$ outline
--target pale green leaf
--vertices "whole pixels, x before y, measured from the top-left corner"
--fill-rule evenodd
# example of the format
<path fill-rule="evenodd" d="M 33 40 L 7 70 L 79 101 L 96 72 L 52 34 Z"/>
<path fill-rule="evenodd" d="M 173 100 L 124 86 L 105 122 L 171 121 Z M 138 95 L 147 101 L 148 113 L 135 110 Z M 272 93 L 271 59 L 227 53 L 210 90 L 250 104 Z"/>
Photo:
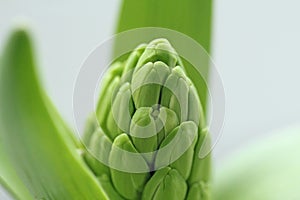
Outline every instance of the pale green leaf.
<path fill-rule="evenodd" d="M 212 0 L 165 0 L 161 1 L 157 0 L 123 0 L 119 17 L 119 22 L 117 28 L 117 33 L 131 29 L 143 27 L 162 27 L 178 31 L 187 35 L 196 40 L 199 44 L 203 46 L 206 51 L 210 53 L 211 30 Z M 195 69 L 186 62 L 184 63 L 188 75 L 195 85 L 203 107 L 206 108 L 206 99 L 207 87 L 204 82 Z M 204 67 L 202 77 L 208 77 L 209 67 L 208 65 Z M 117 42 L 115 48 L 118 49 L 121 44 Z"/>
<path fill-rule="evenodd" d="M 0 76 L 0 123 L 1 147 L 4 151 L 11 162 L 11 166 L 17 173 L 10 176 L 17 175 L 35 199 L 53 199 L 57 200 L 70 199 L 107 199 L 96 179 L 87 167 L 78 151 L 79 147 L 72 134 L 63 122 L 45 94 L 38 81 L 33 53 L 31 43 L 28 34 L 23 30 L 16 30 L 11 36 L 6 47 L 1 61 Z M 30 199 L 25 197 L 22 199 Z"/>
<path fill-rule="evenodd" d="M 214 195 L 216 200 L 222 200 L 226 199 L 235 200 L 293 200 L 300 199 L 300 192 L 299 188 L 300 184 L 300 161 L 299 157 L 300 149 L 300 126 L 281 131 L 270 138 L 257 143 L 255 143 L 234 155 L 229 159 L 225 160 L 223 165 L 218 169 L 215 176 Z"/>

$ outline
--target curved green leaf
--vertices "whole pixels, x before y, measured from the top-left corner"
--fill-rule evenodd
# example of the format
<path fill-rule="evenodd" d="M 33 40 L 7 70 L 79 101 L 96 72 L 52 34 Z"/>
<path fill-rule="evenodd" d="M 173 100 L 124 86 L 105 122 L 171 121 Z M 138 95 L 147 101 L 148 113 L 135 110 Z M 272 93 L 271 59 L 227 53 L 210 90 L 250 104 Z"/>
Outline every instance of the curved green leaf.
<path fill-rule="evenodd" d="M 123 0 L 119 17 L 119 21 L 116 32 L 120 32 L 135 28 L 146 27 L 162 27 L 178 31 L 191 37 L 204 47 L 207 52 L 210 52 L 211 30 L 212 0 L 165 0 L 161 1 L 155 0 Z M 186 62 L 185 64 L 187 74 L 194 83 L 197 89 L 198 95 L 200 96 L 202 105 L 205 111 L 207 88 L 203 79 L 199 78 L 197 71 Z M 208 65 L 203 67 L 204 77 L 208 77 L 209 67 Z M 121 44 L 117 41 L 114 49 L 118 49 Z"/>
<path fill-rule="evenodd" d="M 0 167 L 0 185 L 2 185 L 11 195 L 13 197 L 16 199 L 33 200 L 33 198 L 30 194 L 28 190 L 19 178 L 16 173 L 16 172 L 12 166 L 10 161 L 6 154 L 5 153 L 2 142 L 4 141 L 0 137 L 0 158 L 1 162 Z"/>
<path fill-rule="evenodd" d="M 216 200 L 222 200 L 226 199 L 235 200 L 280 200 L 284 199 L 289 200 L 300 199 L 300 192 L 299 188 L 300 182 L 300 161 L 299 157 L 300 149 L 300 126 L 283 131 L 269 139 L 253 145 L 241 151 L 236 155 L 225 161 L 226 165 L 222 165 L 217 172 L 215 179 L 215 183 L 214 192 Z"/>
<path fill-rule="evenodd" d="M 17 30 L 11 36 L 5 49 L 0 70 L 0 121 L 1 149 L 4 149 L 17 175 L 30 192 L 35 199 L 107 199 L 96 179 L 91 172 L 86 166 L 77 150 L 79 145 L 75 140 L 72 134 L 62 121 L 42 89 L 37 78 L 34 59 L 30 40 L 27 33 L 23 30 Z"/>

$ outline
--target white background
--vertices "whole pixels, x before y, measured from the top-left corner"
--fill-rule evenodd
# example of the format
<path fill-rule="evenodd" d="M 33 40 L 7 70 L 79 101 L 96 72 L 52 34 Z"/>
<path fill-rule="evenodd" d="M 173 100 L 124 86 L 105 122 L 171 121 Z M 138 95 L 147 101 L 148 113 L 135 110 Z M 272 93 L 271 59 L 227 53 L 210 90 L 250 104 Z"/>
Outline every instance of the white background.
<path fill-rule="evenodd" d="M 300 22 L 299 1 L 295 0 L 276 1 L 272 0 L 251 0 L 246 1 L 234 0 L 215 0 L 214 11 L 214 17 L 213 58 L 221 74 L 224 84 L 226 96 L 226 119 L 222 137 L 214 151 L 216 167 L 221 167 L 223 158 L 238 150 L 244 145 L 272 133 L 272 131 L 299 122 L 300 116 L 300 95 L 299 91 L 300 81 L 300 61 L 299 57 L 300 35 Z M 15 21 L 19 21 L 18 16 L 26 17 L 31 27 L 34 37 L 40 71 L 44 85 L 55 104 L 65 119 L 73 126 L 72 99 L 73 84 L 82 62 L 93 48 L 112 34 L 115 27 L 120 0 L 74 2 L 70 0 L 54 1 L 32 1 L 0 0 L 0 49 L 2 49 L 9 31 Z M 5 199 L 4 194 L 0 193 L 0 199 Z"/>

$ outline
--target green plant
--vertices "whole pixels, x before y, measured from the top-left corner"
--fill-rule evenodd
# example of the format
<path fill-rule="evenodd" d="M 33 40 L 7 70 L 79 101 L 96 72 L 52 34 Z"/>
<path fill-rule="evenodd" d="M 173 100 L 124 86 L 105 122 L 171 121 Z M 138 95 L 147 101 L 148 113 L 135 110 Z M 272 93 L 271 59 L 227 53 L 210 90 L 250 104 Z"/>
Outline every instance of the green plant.
<path fill-rule="evenodd" d="M 209 199 L 209 193 L 210 160 L 209 156 L 204 159 L 198 158 L 198 153 L 207 133 L 204 117 L 200 101 L 195 87 L 186 74 L 180 58 L 167 40 L 163 39 L 157 39 L 147 44 L 142 44 L 133 51 L 125 62 L 116 62 L 105 75 L 96 113 L 97 119 L 91 121 L 86 133 L 85 142 L 95 157 L 87 152 L 86 157 L 87 162 L 95 174 L 100 180 L 105 179 L 105 184 L 109 184 L 107 195 L 112 199 L 193 199 Z M 138 173 L 134 171 L 135 166 L 141 166 L 142 172 Z M 135 153 L 136 157 L 126 152 L 127 151 Z M 100 127 L 96 125 L 98 119 Z M 106 164 L 114 166 L 109 168 Z"/>
<path fill-rule="evenodd" d="M 85 151 L 84 147 L 67 127 L 53 107 L 45 94 L 38 81 L 32 49 L 28 35 L 24 30 L 18 30 L 12 34 L 5 49 L 0 70 L 0 129 L 3 152 L 3 157 L 7 164 L 2 166 L 1 175 L 2 180 L 16 198 L 25 199 L 37 198 L 42 199 L 168 199 L 200 199 L 209 199 L 209 191 L 208 187 L 210 158 L 199 159 L 197 153 L 207 133 L 199 97 L 193 84 L 186 75 L 180 59 L 167 40 L 159 39 L 153 41 L 147 45 L 141 45 L 131 54 L 126 62 L 120 63 L 115 63 L 106 76 L 100 96 L 97 112 L 100 127 L 93 122 L 89 125 L 85 138 L 85 142 L 98 159 L 108 159 L 110 164 L 129 166 L 138 165 L 146 166 L 146 171 L 139 173 L 109 168 L 97 160 L 87 151 L 83 154 L 87 165 L 78 150 Z M 129 159 L 126 153 L 118 151 L 117 147 L 130 152 L 149 153 L 151 154 L 138 156 L 138 161 Z M 124 115 L 128 109 L 130 116 Z M 140 138 L 144 133 L 147 138 Z M 147 134 L 153 134 L 149 138 Z M 119 119 L 121 125 L 117 124 Z"/>
<path fill-rule="evenodd" d="M 85 164 L 80 155 L 76 151 L 83 148 L 57 113 L 41 87 L 37 77 L 35 62 L 30 42 L 26 32 L 20 30 L 12 34 L 1 60 L 0 79 L 1 107 L 0 114 L 1 160 L 5 162 L 0 167 L 1 181 L 13 195 L 16 199 L 31 199 L 35 198 L 58 199 L 103 199 L 108 198 L 102 191 L 99 181 Z M 201 1 L 189 0 L 183 3 L 179 0 L 169 1 L 160 2 L 150 1 L 124 1 L 121 12 L 118 32 L 132 28 L 148 26 L 159 26 L 178 30 L 192 37 L 203 45 L 209 51 L 210 35 L 210 26 L 211 4 L 210 0 Z M 201 96 L 203 109 L 205 109 L 206 93 L 206 87 L 201 88 L 201 80 L 194 76 L 192 68 L 187 67 L 186 72 L 196 85 L 197 93 Z M 174 11 L 167 14 L 163 14 L 170 9 Z M 205 70 L 208 74 L 208 65 Z M 178 3 L 185 6 L 177 6 Z M 72 171 L 68 167 L 72 165 Z M 116 50 L 119 44 L 116 43 Z M 136 15 L 141 16 L 136 19 Z M 192 12 L 193 16 L 188 14 Z M 84 182 L 84 186 L 80 186 Z"/>
<path fill-rule="evenodd" d="M 253 200 L 300 199 L 299 185 L 300 173 L 300 163 L 298 157 L 300 144 L 299 127 L 282 131 L 275 138 L 256 144 L 227 161 L 226 165 L 219 168 L 212 185 L 212 194 L 210 194 L 210 155 L 203 160 L 197 158 L 196 154 L 206 132 L 204 118 L 206 103 L 206 88 L 187 62 L 181 61 L 165 39 L 152 41 L 168 48 L 155 54 L 156 60 L 151 60 L 152 45 L 141 45 L 127 58 L 115 63 L 110 69 L 102 88 L 96 118 L 91 118 L 88 124 L 84 139 L 85 148 L 66 125 L 53 106 L 39 82 L 31 43 L 27 32 L 19 28 L 12 34 L 0 59 L 0 182 L 11 194 L 16 199 L 48 199 L 125 199 L 180 199 Z M 205 50 L 210 51 L 211 0 L 188 0 L 183 2 L 179 0 L 168 0 L 161 2 L 124 0 L 117 32 L 139 27 L 152 26 L 165 27 L 185 33 L 204 46 Z M 188 114 L 184 120 L 179 120 L 179 101 L 172 100 L 173 104 L 162 107 L 152 106 L 158 103 L 164 103 L 163 98 L 175 99 L 169 91 L 165 92 L 158 77 L 163 73 L 153 76 L 144 72 L 136 76 L 140 68 L 148 68 L 144 65 L 146 60 L 154 63 L 147 66 L 162 72 L 171 72 L 176 76 L 181 77 L 187 89 L 182 91 L 175 87 L 171 91 L 189 92 L 198 100 L 194 100 L 195 115 Z M 123 98 L 127 96 L 128 83 L 140 79 L 142 83 L 146 80 L 157 80 L 159 84 L 148 85 L 135 91 L 129 105 L 130 115 L 134 120 L 130 122 L 124 112 Z M 126 125 L 127 131 L 141 135 L 137 126 L 150 124 L 149 132 L 155 132 L 160 123 L 166 125 L 156 136 L 144 139 L 125 134 L 118 128 L 113 120 L 116 116 Z M 118 147 L 132 153 L 139 153 L 138 159 L 144 163 L 140 169 L 148 169 L 138 173 L 134 173 L 129 169 L 123 171 L 117 168 L 127 166 L 122 157 L 127 158 L 123 151 L 118 152 Z M 167 162 L 179 146 L 171 146 L 161 159 L 159 150 L 171 143 L 179 134 L 182 141 L 192 145 L 181 154 L 175 154 L 174 162 Z M 111 96 L 118 103 L 110 105 Z M 157 149 L 156 154 L 146 154 Z M 153 95 L 150 99 L 146 95 L 149 92 Z M 108 166 L 98 161 L 103 159 Z M 118 114 L 112 118 L 113 110 Z M 116 42 L 115 51 L 120 47 Z M 209 66 L 203 66 L 206 68 L 207 76 Z M 97 119 L 102 127 L 97 126 Z M 181 134 L 188 131 L 192 134 Z M 195 138 L 189 137 L 197 133 Z M 112 150 L 108 155 L 107 149 Z M 193 152 L 195 146 L 197 151 Z"/>

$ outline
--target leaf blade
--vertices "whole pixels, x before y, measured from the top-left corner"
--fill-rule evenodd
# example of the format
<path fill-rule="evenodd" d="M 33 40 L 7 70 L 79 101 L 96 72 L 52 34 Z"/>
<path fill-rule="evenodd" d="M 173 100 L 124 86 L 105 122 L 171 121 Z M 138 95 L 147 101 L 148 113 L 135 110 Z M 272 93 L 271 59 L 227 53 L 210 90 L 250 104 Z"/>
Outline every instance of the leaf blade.
<path fill-rule="evenodd" d="M 250 200 L 254 199 L 259 200 L 300 199 L 299 183 L 300 177 L 300 160 L 298 159 L 300 150 L 300 126 L 296 127 L 292 127 L 278 133 L 272 137 L 253 144 L 243 149 L 226 161 L 222 168 L 217 169 L 214 182 L 214 195 L 216 200 L 226 199 L 237 200 L 241 199 L 246 200 Z"/>
<path fill-rule="evenodd" d="M 116 31 L 118 33 L 131 29 L 143 27 L 162 27 L 178 31 L 189 36 L 198 42 L 209 54 L 211 47 L 211 32 L 212 10 L 212 0 L 167 0 L 161 1 L 149 0 L 145 1 L 135 0 L 123 0 L 119 17 L 119 19 Z M 209 76 L 209 64 L 203 66 L 202 73 L 203 78 L 199 77 L 198 73 L 188 62 L 184 62 L 185 68 L 189 77 L 194 83 L 197 89 L 198 94 L 200 98 L 205 113 L 206 109 L 207 87 L 204 80 Z M 115 45 L 115 54 L 121 44 L 117 41 Z"/>
<path fill-rule="evenodd" d="M 26 31 L 19 29 L 12 34 L 5 49 L 0 72 L 0 132 L 3 146 L 11 161 L 12 166 L 16 171 L 18 176 L 27 187 L 34 198 L 43 199 L 106 199 L 106 197 L 97 181 L 93 176 L 91 172 L 86 166 L 77 151 L 78 145 L 74 137 L 69 131 L 63 123 L 39 84 L 35 67 L 35 63 L 30 40 Z"/>

